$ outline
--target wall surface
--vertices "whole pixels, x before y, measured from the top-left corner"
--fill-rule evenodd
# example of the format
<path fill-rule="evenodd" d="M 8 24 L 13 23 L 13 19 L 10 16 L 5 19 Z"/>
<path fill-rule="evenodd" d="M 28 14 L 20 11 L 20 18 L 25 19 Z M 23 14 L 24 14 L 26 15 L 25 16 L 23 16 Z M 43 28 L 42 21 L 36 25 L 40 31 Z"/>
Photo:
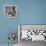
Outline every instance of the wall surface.
<path fill-rule="evenodd" d="M 46 24 L 46 0 L 0 0 L 0 44 L 4 44 L 8 43 L 8 39 L 7 38 L 9 33 L 11 32 L 18 32 L 17 27 L 18 24 Z M 17 7 L 17 17 L 14 19 L 10 19 L 4 18 L 4 5 L 9 5 L 10 4 L 18 6 Z M 16 42 L 17 44 L 17 39 Z M 16 34 L 17 34 L 18 33 L 16 33 Z"/>
<path fill-rule="evenodd" d="M 21 5 L 22 12 L 20 16 L 20 23 L 23 24 L 46 24 L 46 0 L 21 0 L 20 3 L 20 7 Z"/>

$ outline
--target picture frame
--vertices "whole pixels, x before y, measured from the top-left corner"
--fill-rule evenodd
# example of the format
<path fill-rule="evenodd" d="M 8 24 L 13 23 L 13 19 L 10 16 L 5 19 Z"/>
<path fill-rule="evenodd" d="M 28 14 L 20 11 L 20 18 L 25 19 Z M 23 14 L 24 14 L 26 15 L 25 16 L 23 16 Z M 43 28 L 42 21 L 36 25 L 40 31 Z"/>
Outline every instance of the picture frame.
<path fill-rule="evenodd" d="M 17 14 L 17 6 L 15 5 L 4 5 L 4 17 L 7 18 L 16 18 Z"/>
<path fill-rule="evenodd" d="M 18 27 L 19 33 L 18 31 L 19 35 L 19 41 L 23 40 L 27 40 L 36 41 L 46 41 L 46 25 L 44 24 L 19 24 Z M 24 37 L 27 36 L 26 38 Z M 28 29 L 28 33 L 27 31 Z M 26 31 L 26 32 L 25 33 L 25 31 Z M 36 36 L 37 36 L 37 37 L 36 38 Z"/>

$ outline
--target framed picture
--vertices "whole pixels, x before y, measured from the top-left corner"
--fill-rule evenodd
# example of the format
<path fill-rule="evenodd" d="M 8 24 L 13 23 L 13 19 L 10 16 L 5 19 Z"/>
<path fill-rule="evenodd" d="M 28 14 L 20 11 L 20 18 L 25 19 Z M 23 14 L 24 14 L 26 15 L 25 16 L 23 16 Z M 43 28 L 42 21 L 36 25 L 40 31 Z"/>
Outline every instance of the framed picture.
<path fill-rule="evenodd" d="M 4 5 L 4 14 L 5 18 L 16 18 L 17 14 L 17 10 L 16 5 Z"/>
<path fill-rule="evenodd" d="M 27 24 L 23 24 L 21 25 L 22 24 L 18 25 L 18 28 L 19 32 L 17 32 L 21 34 L 19 35 L 20 37 L 19 38 L 21 42 L 21 40 L 25 40 L 38 41 L 46 41 L 46 25 L 33 25 L 29 24 L 31 25 Z"/>

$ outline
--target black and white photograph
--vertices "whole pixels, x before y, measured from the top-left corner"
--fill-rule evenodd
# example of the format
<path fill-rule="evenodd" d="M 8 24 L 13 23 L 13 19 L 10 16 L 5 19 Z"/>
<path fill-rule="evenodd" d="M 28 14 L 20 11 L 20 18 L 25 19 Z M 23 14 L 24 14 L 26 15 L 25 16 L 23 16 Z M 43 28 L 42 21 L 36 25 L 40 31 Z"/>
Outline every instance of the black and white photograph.
<path fill-rule="evenodd" d="M 17 14 L 16 16 L 17 8 L 16 10 L 16 5 L 4 5 L 4 14 L 5 18 L 16 18 Z"/>

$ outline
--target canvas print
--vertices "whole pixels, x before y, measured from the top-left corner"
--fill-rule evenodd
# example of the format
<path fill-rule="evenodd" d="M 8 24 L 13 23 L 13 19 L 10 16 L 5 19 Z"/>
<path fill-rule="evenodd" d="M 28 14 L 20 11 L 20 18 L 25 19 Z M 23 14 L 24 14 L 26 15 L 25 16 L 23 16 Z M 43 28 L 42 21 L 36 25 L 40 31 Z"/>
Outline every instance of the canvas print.
<path fill-rule="evenodd" d="M 16 18 L 16 11 L 17 13 L 16 5 L 4 5 L 4 16 L 7 18 Z"/>

